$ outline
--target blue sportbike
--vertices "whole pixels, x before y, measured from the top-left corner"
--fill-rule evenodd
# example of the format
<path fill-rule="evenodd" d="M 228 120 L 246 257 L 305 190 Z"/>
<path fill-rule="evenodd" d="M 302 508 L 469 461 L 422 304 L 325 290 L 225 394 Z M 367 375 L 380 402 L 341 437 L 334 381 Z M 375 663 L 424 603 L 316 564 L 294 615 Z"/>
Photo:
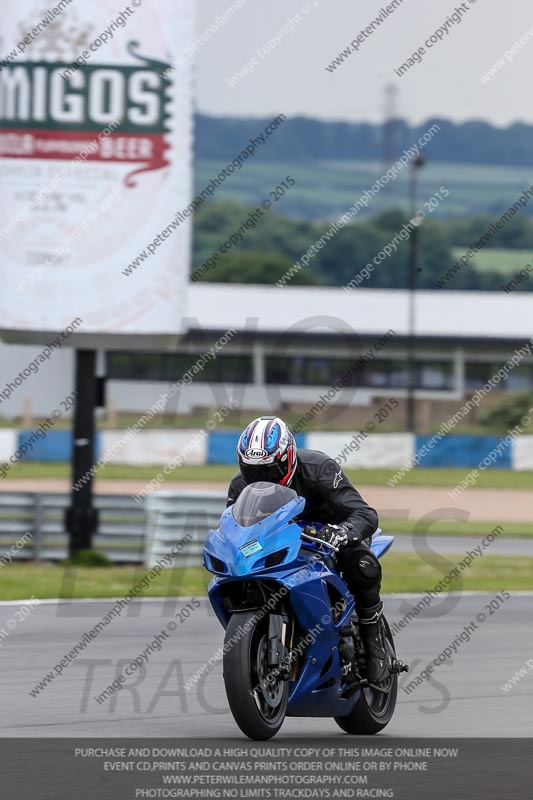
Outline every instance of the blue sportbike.
<path fill-rule="evenodd" d="M 218 618 L 226 630 L 223 651 L 223 676 L 230 709 L 241 731 L 251 739 L 266 740 L 278 733 L 286 716 L 307 717 L 333 717 L 342 730 L 351 734 L 375 734 L 382 730 L 392 718 L 396 702 L 398 674 L 407 668 L 396 656 L 390 628 L 383 617 L 389 661 L 389 676 L 385 683 L 373 687 L 366 678 L 365 656 L 353 598 L 337 570 L 335 548 L 320 539 L 320 526 L 297 521 L 306 503 L 292 489 L 275 484 L 262 482 L 247 485 L 234 504 L 223 512 L 218 529 L 209 532 L 203 551 L 204 565 L 214 576 L 209 585 L 209 599 Z M 391 547 L 394 537 L 380 535 L 379 529 L 372 538 L 371 548 L 379 558 Z"/>

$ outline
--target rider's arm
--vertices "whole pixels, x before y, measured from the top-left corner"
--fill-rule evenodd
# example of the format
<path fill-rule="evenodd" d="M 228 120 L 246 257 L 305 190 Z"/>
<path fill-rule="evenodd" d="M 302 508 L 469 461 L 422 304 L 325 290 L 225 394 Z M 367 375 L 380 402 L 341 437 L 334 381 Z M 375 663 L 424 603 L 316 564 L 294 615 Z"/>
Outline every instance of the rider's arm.
<path fill-rule="evenodd" d="M 316 488 L 317 494 L 323 498 L 334 510 L 337 518 L 333 521 L 339 523 L 344 522 L 351 523 L 353 531 L 364 539 L 370 537 L 378 526 L 378 513 L 366 503 L 339 466 L 333 459 L 328 459 L 323 465 L 317 477 Z"/>
<path fill-rule="evenodd" d="M 226 504 L 226 508 L 234 504 L 238 497 L 245 487 L 245 484 L 239 472 L 233 478 L 230 483 L 228 490 L 228 494 Z"/>

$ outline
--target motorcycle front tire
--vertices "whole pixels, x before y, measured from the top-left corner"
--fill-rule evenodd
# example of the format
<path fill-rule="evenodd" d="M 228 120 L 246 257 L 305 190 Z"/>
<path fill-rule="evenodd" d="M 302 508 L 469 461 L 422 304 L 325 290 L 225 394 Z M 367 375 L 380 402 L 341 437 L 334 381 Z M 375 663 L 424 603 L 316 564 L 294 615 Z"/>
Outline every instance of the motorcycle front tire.
<path fill-rule="evenodd" d="M 227 697 L 232 714 L 241 731 L 248 737 L 255 740 L 269 740 L 280 730 L 286 715 L 288 702 L 288 681 L 282 680 L 271 683 L 265 679 L 269 673 L 266 659 L 268 655 L 268 616 L 257 620 L 257 611 L 250 610 L 232 614 L 226 630 L 223 663 L 223 675 Z"/>

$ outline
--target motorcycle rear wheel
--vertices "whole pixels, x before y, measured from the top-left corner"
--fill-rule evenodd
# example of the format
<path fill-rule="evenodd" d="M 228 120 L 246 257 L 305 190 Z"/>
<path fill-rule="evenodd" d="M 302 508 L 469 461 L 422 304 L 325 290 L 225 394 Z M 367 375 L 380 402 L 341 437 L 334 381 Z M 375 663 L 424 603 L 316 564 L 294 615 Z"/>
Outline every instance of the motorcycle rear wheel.
<path fill-rule="evenodd" d="M 226 630 L 225 642 L 228 646 L 225 650 L 223 658 L 223 674 L 226 692 L 232 714 L 238 726 L 245 735 L 254 740 L 266 740 L 272 738 L 280 729 L 286 716 L 288 700 L 288 682 L 284 680 L 266 681 L 268 670 L 267 660 L 268 652 L 268 618 L 256 619 L 257 611 L 233 613 Z"/>
<path fill-rule="evenodd" d="M 390 721 L 394 713 L 396 703 L 398 678 L 397 674 L 393 674 L 391 678 L 392 682 L 390 690 L 387 694 L 368 687 L 361 689 L 358 699 L 350 715 L 343 717 L 334 718 L 339 727 L 348 734 L 363 735 L 373 735 L 383 730 Z M 383 618 L 388 652 L 391 659 L 395 657 L 395 649 L 392 634 L 385 618 Z"/>

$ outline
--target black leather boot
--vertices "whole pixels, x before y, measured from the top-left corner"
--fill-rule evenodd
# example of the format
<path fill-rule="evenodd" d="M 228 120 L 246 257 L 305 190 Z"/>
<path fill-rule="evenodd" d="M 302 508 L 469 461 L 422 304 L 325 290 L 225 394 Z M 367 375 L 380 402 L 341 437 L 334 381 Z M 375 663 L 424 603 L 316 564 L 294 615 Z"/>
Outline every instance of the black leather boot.
<path fill-rule="evenodd" d="M 372 684 L 379 684 L 385 682 L 389 675 L 390 660 L 386 650 L 384 626 L 382 622 L 383 602 L 377 604 L 367 609 L 358 607 L 359 628 L 365 651 L 368 681 Z"/>

